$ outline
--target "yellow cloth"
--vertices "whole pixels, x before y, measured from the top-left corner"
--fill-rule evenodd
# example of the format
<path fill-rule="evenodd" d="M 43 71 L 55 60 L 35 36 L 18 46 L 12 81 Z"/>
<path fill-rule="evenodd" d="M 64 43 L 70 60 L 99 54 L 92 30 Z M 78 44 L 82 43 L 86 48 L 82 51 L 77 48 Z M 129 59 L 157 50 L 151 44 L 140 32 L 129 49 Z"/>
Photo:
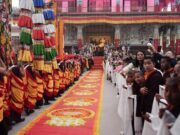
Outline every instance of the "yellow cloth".
<path fill-rule="evenodd" d="M 36 104 L 38 91 L 37 90 L 37 84 L 36 80 L 32 79 L 29 74 L 28 76 L 27 74 L 27 93 L 28 97 L 27 98 L 28 102 L 29 102 L 33 105 L 35 105 Z"/>
<path fill-rule="evenodd" d="M 44 97 L 43 96 L 44 90 L 44 86 L 43 79 L 39 76 L 37 74 L 36 79 L 38 85 L 37 86 L 38 95 L 36 95 L 40 98 Z"/>
<path fill-rule="evenodd" d="M 70 73 L 68 69 L 66 69 L 65 74 L 66 81 L 66 85 L 69 85 L 70 83 Z"/>
<path fill-rule="evenodd" d="M 60 84 L 59 72 L 57 71 L 55 71 L 53 75 L 54 79 L 54 92 L 58 93 Z"/>
<path fill-rule="evenodd" d="M 52 63 L 45 63 L 44 67 L 44 71 L 48 73 L 52 73 Z"/>
<path fill-rule="evenodd" d="M 59 82 L 60 80 L 59 84 L 60 86 L 59 85 L 60 88 L 65 87 L 66 84 L 64 74 L 62 71 L 59 71 Z"/>
<path fill-rule="evenodd" d="M 37 70 L 38 70 L 42 71 L 44 68 L 44 60 L 35 60 L 34 58 L 33 63 L 33 67 Z"/>
<path fill-rule="evenodd" d="M 10 91 L 11 97 L 10 102 L 18 109 L 22 109 L 24 106 L 24 93 L 25 95 L 24 88 L 24 84 L 23 80 L 20 79 L 14 75 L 13 76 L 10 81 L 10 87 L 11 87 Z"/>
<path fill-rule="evenodd" d="M 32 57 L 30 51 L 31 50 L 20 50 L 19 52 L 18 61 L 29 62 L 33 61 L 32 60 Z"/>
<path fill-rule="evenodd" d="M 70 80 L 72 84 L 74 81 L 74 71 L 73 69 L 70 73 Z"/>
<path fill-rule="evenodd" d="M 58 69 L 58 65 L 56 60 L 55 58 L 52 62 L 53 67 L 54 69 Z"/>
<path fill-rule="evenodd" d="M 44 78 L 45 80 L 46 88 L 47 92 L 52 93 L 53 92 L 53 88 L 54 84 L 53 78 L 51 74 L 49 74 Z"/>
<path fill-rule="evenodd" d="M 3 83 L 4 90 L 3 101 L 3 110 L 4 112 L 9 111 L 10 111 L 9 104 L 8 105 L 9 99 L 9 94 L 7 90 L 7 86 L 8 80 L 7 78 L 9 77 L 5 76 L 3 78 L 4 82 Z"/>

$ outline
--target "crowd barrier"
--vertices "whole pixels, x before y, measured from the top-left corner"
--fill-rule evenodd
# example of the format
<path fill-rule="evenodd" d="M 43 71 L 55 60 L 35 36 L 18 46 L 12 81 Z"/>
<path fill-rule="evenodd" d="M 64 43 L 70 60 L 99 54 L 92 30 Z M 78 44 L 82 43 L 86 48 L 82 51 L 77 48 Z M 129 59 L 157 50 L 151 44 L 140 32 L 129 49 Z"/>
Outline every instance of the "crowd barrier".
<path fill-rule="evenodd" d="M 180 125 L 180 116 L 176 122 L 174 117 L 169 111 L 165 111 L 165 112 L 162 118 L 159 118 L 159 113 L 160 109 L 164 108 L 167 106 L 167 102 L 164 97 L 165 87 L 163 86 L 159 86 L 159 98 L 160 96 L 159 101 L 156 95 L 155 97 L 154 97 L 152 109 L 151 113 L 148 113 L 150 121 L 146 120 L 144 122 L 144 126 L 142 126 L 143 124 L 142 118 L 136 116 L 137 100 L 137 96 L 132 94 L 132 88 L 131 86 L 126 84 L 126 78 L 119 73 L 115 72 L 113 72 L 113 68 L 108 63 L 104 66 L 106 76 L 110 78 L 111 78 L 112 82 L 116 84 L 115 88 L 119 94 L 119 100 L 118 109 L 117 111 L 120 119 L 120 133 L 126 135 L 134 135 L 132 134 L 139 135 L 165 135 L 169 133 L 176 135 L 178 134 L 177 130 L 178 125 Z M 172 128 L 168 128 L 167 123 L 169 123 L 170 124 Z"/>

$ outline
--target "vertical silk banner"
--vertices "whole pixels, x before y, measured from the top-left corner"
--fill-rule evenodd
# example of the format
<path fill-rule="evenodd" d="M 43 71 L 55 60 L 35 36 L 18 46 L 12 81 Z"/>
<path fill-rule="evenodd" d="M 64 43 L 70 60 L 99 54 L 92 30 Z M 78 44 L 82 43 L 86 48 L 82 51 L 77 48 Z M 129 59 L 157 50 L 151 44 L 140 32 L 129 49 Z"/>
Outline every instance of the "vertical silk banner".
<path fill-rule="evenodd" d="M 131 4 L 130 0 L 125 0 L 124 3 L 124 12 L 130 12 L 131 10 Z"/>
<path fill-rule="evenodd" d="M 59 23 L 59 54 L 62 59 L 64 56 L 64 24 L 63 20 L 60 20 Z"/>
<path fill-rule="evenodd" d="M 103 7 L 104 1 L 100 0 L 96 0 L 96 11 L 102 11 L 103 9 Z"/>
<path fill-rule="evenodd" d="M 116 12 L 120 12 L 121 8 L 120 6 L 121 6 L 120 2 L 121 4 L 121 0 L 116 0 Z"/>
<path fill-rule="evenodd" d="M 116 0 L 111 0 L 111 12 L 116 12 Z"/>
<path fill-rule="evenodd" d="M 88 0 L 83 0 L 82 3 L 82 12 L 87 12 L 88 10 L 88 6 L 87 8 L 88 4 Z"/>
<path fill-rule="evenodd" d="M 55 34 L 56 40 L 56 48 L 58 55 L 59 53 L 59 28 L 58 19 L 57 15 L 58 17 L 57 12 L 57 2 L 54 2 L 54 12 L 56 19 L 55 17 L 55 21 L 54 25 L 56 30 Z"/>
<path fill-rule="evenodd" d="M 68 12 L 68 1 L 63 1 L 62 4 L 62 12 Z"/>
<path fill-rule="evenodd" d="M 121 0 L 120 3 L 120 11 L 123 12 L 124 10 L 124 0 Z"/>
<path fill-rule="evenodd" d="M 148 0 L 147 3 L 147 11 L 149 12 L 153 12 L 154 10 L 154 4 L 155 6 L 154 0 Z"/>

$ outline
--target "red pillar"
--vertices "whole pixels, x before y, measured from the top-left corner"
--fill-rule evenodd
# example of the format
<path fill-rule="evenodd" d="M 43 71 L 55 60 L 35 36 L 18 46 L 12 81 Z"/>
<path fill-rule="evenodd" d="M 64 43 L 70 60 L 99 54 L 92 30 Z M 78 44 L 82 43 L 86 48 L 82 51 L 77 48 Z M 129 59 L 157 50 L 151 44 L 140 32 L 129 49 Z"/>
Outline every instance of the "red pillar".
<path fill-rule="evenodd" d="M 114 45 L 116 48 L 120 45 L 120 41 L 121 31 L 121 27 L 119 25 L 115 25 L 115 30 L 114 41 Z"/>
<path fill-rule="evenodd" d="M 157 39 L 153 39 L 153 44 L 157 51 L 159 44 L 159 39 L 155 38 Z"/>
<path fill-rule="evenodd" d="M 176 39 L 176 55 L 180 55 L 180 39 Z"/>
<path fill-rule="evenodd" d="M 180 4 L 177 4 L 176 6 L 177 12 L 180 12 Z"/>
<path fill-rule="evenodd" d="M 77 7 L 77 11 L 79 14 L 82 10 L 82 7 L 83 6 L 79 5 Z"/>
<path fill-rule="evenodd" d="M 159 43 L 160 43 L 159 40 L 159 27 L 160 26 L 156 25 L 154 27 L 154 33 L 153 40 L 153 44 L 156 49 L 158 49 Z"/>
<path fill-rule="evenodd" d="M 159 9 L 159 5 L 155 5 L 154 8 L 154 9 L 155 12 L 159 12 L 160 8 Z"/>
<path fill-rule="evenodd" d="M 114 39 L 114 45 L 116 49 L 118 47 L 120 43 L 120 39 Z"/>
<path fill-rule="evenodd" d="M 83 46 L 83 39 L 82 26 L 80 25 L 78 26 L 77 27 L 77 47 L 80 48 Z"/>
<path fill-rule="evenodd" d="M 77 46 L 79 49 L 82 48 L 82 39 L 78 39 L 77 44 Z"/>
<path fill-rule="evenodd" d="M 120 5 L 118 3 L 116 6 L 116 12 L 120 12 Z"/>
<path fill-rule="evenodd" d="M 175 51 L 175 34 L 176 33 L 172 32 L 170 38 L 170 46 L 173 50 L 175 53 L 174 49 Z"/>
<path fill-rule="evenodd" d="M 166 37 L 163 37 L 163 47 L 162 45 L 163 48 L 163 52 L 166 48 Z"/>
<path fill-rule="evenodd" d="M 174 51 L 174 45 L 175 43 L 173 39 L 170 40 L 170 45 L 173 49 Z"/>
<path fill-rule="evenodd" d="M 177 28 L 177 33 L 176 31 L 177 36 L 176 37 L 176 55 L 180 55 L 180 25 L 178 25 Z"/>

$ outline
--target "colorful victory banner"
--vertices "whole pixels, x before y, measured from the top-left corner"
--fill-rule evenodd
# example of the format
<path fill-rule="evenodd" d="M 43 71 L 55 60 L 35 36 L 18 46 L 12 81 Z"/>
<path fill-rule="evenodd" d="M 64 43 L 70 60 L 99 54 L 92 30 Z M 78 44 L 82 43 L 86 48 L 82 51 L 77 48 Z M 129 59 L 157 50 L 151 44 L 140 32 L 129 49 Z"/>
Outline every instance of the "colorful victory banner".
<path fill-rule="evenodd" d="M 60 98 L 49 108 L 42 113 L 36 118 L 17 133 L 19 135 L 35 135 L 39 134 L 46 135 L 99 135 L 100 133 L 100 118 L 102 106 L 102 99 L 104 83 L 103 79 L 104 79 L 103 71 L 101 70 L 91 70 L 81 77 L 81 79 L 71 88 Z"/>

